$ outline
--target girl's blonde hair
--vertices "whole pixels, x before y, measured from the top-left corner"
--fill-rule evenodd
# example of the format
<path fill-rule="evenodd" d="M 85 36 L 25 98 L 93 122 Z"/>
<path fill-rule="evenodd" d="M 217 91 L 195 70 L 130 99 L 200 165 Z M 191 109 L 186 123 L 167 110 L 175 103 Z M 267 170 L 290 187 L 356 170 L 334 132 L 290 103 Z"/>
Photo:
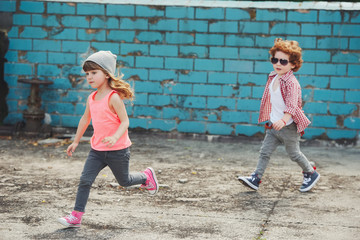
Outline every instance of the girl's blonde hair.
<path fill-rule="evenodd" d="M 303 62 L 302 55 L 302 50 L 299 45 L 300 44 L 296 41 L 288 40 L 284 40 L 281 38 L 276 38 L 274 42 L 274 46 L 271 48 L 269 52 L 273 58 L 277 51 L 285 52 L 284 53 L 289 55 L 289 62 L 294 65 L 293 71 L 296 72 L 301 68 Z"/>
<path fill-rule="evenodd" d="M 86 61 L 83 65 L 83 69 L 85 72 L 93 70 L 100 70 L 105 74 L 109 76 L 108 83 L 111 89 L 115 90 L 119 94 L 122 99 L 126 99 L 133 100 L 134 96 L 134 91 L 130 85 L 130 84 L 126 82 L 122 79 L 123 75 L 123 74 L 120 75 L 116 77 L 108 72 L 100 66 L 94 62 L 90 61 Z"/>

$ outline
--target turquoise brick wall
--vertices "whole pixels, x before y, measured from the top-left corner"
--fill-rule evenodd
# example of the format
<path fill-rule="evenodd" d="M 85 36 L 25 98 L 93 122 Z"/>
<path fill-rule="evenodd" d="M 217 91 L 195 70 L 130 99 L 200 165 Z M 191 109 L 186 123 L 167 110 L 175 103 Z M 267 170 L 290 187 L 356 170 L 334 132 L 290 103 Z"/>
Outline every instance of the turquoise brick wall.
<path fill-rule="evenodd" d="M 215 7 L 192 4 L 188 6 L 171 6 L 166 4 L 157 6 L 106 3 L 88 3 L 84 1 L 37 1 L 1 0 L 0 13 L 11 17 L 12 27 L 8 31 L 10 46 L 6 56 L 5 77 L 10 89 L 7 99 L 9 110 L 5 123 L 13 123 L 22 120 L 22 112 L 26 107 L 26 100 L 29 93 L 29 85 L 18 83 L 17 79 L 34 77 L 54 81 L 54 84 L 42 89 L 43 109 L 51 115 L 53 126 L 76 127 L 84 109 L 87 96 L 92 91 L 85 81 L 80 65 L 87 55 L 97 50 L 109 50 L 118 55 L 118 64 L 126 78 L 136 91 L 136 99 L 132 104 L 127 101 L 127 108 L 130 119 L 130 128 L 157 129 L 161 131 L 175 131 L 186 133 L 253 136 L 264 133 L 263 125 L 257 123 L 260 101 L 268 75 L 272 68 L 269 59 L 268 51 L 276 37 L 299 41 L 303 49 L 305 64 L 296 75 L 303 89 L 304 110 L 312 123 L 305 133 L 304 138 L 359 139 L 360 126 L 360 11 L 355 8 L 345 10 L 311 9 L 242 8 L 219 1 Z"/>

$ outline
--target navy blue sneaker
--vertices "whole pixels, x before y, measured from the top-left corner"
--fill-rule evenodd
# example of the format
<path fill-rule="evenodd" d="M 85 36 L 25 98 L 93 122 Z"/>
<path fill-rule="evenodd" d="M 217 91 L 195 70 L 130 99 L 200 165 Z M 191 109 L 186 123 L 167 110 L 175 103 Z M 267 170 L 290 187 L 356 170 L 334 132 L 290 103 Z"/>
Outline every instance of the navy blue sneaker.
<path fill-rule="evenodd" d="M 313 188 L 320 178 L 320 174 L 315 171 L 315 170 L 311 173 L 302 173 L 304 174 L 304 178 L 303 183 L 299 190 L 301 191 L 299 192 L 306 192 Z"/>
<path fill-rule="evenodd" d="M 258 190 L 259 186 L 259 185 L 261 182 L 261 181 L 257 174 L 253 173 L 252 173 L 250 177 L 243 177 L 239 176 L 238 179 L 242 184 L 254 190 Z"/>

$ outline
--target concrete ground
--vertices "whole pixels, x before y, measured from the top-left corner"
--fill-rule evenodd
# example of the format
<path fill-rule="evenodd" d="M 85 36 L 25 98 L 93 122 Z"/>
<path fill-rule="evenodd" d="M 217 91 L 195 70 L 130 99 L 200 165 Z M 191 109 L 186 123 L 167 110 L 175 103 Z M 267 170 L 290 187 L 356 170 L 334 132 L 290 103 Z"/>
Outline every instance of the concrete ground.
<path fill-rule="evenodd" d="M 301 194 L 298 190 L 302 182 L 301 169 L 287 157 L 284 148 L 280 146 L 274 154 L 257 192 L 251 191 L 237 181 L 236 175 L 249 175 L 256 165 L 261 141 L 242 138 L 224 139 L 220 141 L 212 138 L 194 139 L 190 137 L 182 138 L 167 135 L 134 133 L 130 135 L 133 142 L 130 171 L 140 171 L 150 165 L 155 169 L 161 186 L 159 193 L 153 197 L 137 187 L 123 188 L 118 186 L 110 170 L 106 168 L 100 173 L 93 186 L 81 229 L 65 229 L 55 219 L 69 213 L 73 207 L 78 181 L 85 160 L 90 147 L 87 141 L 82 142 L 71 159 L 66 156 L 65 150 L 69 143 L 69 139 L 57 139 L 41 141 L 0 137 L 0 239 L 168 239 L 275 239 L 359 239 L 360 233 L 360 146 L 340 147 L 328 142 L 304 143 L 301 150 L 310 160 L 315 162 L 321 177 L 320 181 L 311 192 Z"/>

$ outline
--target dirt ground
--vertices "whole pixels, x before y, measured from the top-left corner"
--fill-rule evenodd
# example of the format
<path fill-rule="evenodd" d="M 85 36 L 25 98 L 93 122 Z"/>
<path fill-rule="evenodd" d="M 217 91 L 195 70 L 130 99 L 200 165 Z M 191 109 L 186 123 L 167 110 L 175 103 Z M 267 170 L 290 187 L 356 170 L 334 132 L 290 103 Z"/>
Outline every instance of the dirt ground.
<path fill-rule="evenodd" d="M 0 137 L 0 239 L 165 239 L 329 239 L 360 239 L 360 146 L 346 147 L 334 147 L 332 143 L 303 144 L 302 151 L 310 160 L 315 162 L 321 177 L 317 186 L 310 193 L 302 193 L 298 191 L 302 181 L 301 169 L 287 158 L 284 148 L 280 146 L 274 155 L 264 176 L 259 191 L 255 192 L 247 189 L 236 180 L 236 176 L 240 174 L 248 175 L 252 172 L 256 164 L 261 141 L 241 138 L 220 140 L 203 137 L 194 139 L 190 137 L 181 138 L 167 135 L 134 133 L 130 135 L 132 142 L 130 171 L 140 171 L 151 165 L 155 169 L 161 187 L 159 193 L 153 197 L 137 187 L 123 188 L 115 185 L 116 181 L 108 167 L 99 174 L 93 186 L 81 229 L 65 229 L 55 219 L 68 214 L 73 208 L 78 181 L 90 147 L 88 141 L 82 142 L 72 158 L 66 156 L 65 150 L 69 143 L 68 139 L 46 144 L 35 140 Z"/>

